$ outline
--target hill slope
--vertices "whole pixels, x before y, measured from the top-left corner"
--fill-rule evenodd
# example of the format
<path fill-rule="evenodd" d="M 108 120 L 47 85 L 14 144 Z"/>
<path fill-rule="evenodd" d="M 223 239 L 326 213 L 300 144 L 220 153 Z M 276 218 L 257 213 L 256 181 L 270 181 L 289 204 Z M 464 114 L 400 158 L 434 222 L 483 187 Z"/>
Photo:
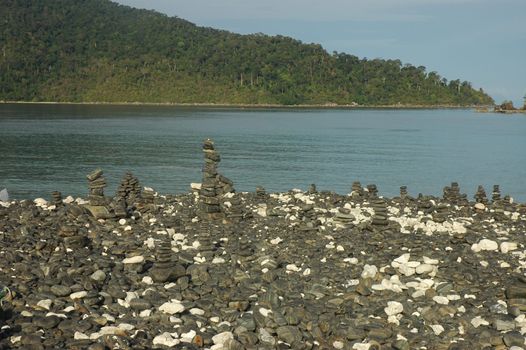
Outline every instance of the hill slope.
<path fill-rule="evenodd" d="M 422 66 L 403 65 L 399 60 L 369 60 L 342 53 L 329 54 L 320 45 L 308 44 L 283 36 L 243 35 L 197 26 L 187 21 L 152 11 L 134 9 L 103 0 L 0 0 L 3 15 L 0 24 L 0 100 L 134 102 L 211 103 L 288 104 L 323 104 L 327 103 L 348 104 L 355 102 L 361 104 L 444 104 L 459 105 L 492 104 L 493 100 L 481 90 L 474 90 L 468 82 L 442 79 L 436 72 L 427 73 Z"/>

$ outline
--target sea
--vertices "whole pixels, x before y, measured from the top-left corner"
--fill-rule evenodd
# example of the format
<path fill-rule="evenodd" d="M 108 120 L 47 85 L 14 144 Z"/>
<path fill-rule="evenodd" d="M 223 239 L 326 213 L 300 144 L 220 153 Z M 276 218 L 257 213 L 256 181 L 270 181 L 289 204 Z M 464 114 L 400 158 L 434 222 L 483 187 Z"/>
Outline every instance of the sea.
<path fill-rule="evenodd" d="M 143 186 L 151 187 L 161 194 L 176 194 L 189 192 L 191 183 L 201 182 L 203 160 L 202 143 L 205 138 L 212 138 L 221 157 L 219 172 L 232 180 L 237 191 L 254 191 L 258 185 L 270 192 L 280 192 L 295 189 L 307 190 L 310 184 L 315 184 L 319 191 L 332 191 L 342 194 L 350 193 L 352 181 L 360 181 L 362 185 L 376 184 L 380 195 L 396 196 L 401 185 L 407 186 L 410 195 L 426 194 L 441 195 L 445 186 L 457 181 L 462 192 L 472 199 L 478 185 L 483 185 L 489 197 L 495 184 L 499 185 L 503 195 L 508 194 L 519 202 L 526 202 L 526 117 L 522 115 L 503 115 L 491 113 L 478 113 L 470 109 L 334 109 L 278 108 L 216 108 L 128 105 L 16 104 L 0 104 L 0 190 L 5 187 L 13 199 L 51 198 L 51 192 L 60 191 L 65 196 L 87 196 L 87 174 L 97 168 L 102 168 L 108 183 L 105 193 L 112 196 L 126 172 L 132 172 Z"/>

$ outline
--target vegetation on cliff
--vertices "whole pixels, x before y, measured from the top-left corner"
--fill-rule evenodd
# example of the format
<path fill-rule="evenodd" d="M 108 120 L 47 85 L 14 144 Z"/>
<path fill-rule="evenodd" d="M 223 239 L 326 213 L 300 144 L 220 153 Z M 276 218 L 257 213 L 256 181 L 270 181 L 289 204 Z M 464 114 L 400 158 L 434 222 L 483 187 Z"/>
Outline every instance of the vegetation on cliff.
<path fill-rule="evenodd" d="M 454 80 L 448 81 L 435 72 L 426 72 L 425 67 L 405 64 L 398 60 L 366 59 L 343 53 L 328 53 L 319 44 L 305 44 L 292 38 L 259 34 L 241 35 L 210 28 L 199 27 L 185 20 L 151 11 L 134 9 L 104 0 L 0 0 L 3 15 L 0 24 L 0 100 L 99 102 L 136 102 L 282 104 L 338 104 L 385 105 L 390 104 L 419 105 L 464 105 L 493 104 L 492 98 L 482 91 L 474 89 L 469 82 Z"/>

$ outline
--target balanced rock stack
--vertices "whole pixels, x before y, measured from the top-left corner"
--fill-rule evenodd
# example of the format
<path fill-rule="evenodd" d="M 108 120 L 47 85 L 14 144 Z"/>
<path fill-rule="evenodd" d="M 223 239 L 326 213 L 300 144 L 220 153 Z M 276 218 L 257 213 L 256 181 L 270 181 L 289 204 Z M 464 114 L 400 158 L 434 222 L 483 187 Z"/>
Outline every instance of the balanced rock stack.
<path fill-rule="evenodd" d="M 308 192 L 310 194 L 314 194 L 318 193 L 317 188 L 315 184 L 311 184 L 309 187 Z"/>
<path fill-rule="evenodd" d="M 235 192 L 234 185 L 232 181 L 226 177 L 220 174 L 217 175 L 218 185 L 218 194 L 221 195 L 228 193 L 230 193 Z"/>
<path fill-rule="evenodd" d="M 258 200 L 262 201 L 266 201 L 267 197 L 267 194 L 265 188 L 261 186 L 257 186 L 256 189 L 256 196 Z"/>
<path fill-rule="evenodd" d="M 231 205 L 229 209 L 228 207 L 227 213 L 227 217 L 232 221 L 239 221 L 243 219 L 245 215 L 245 210 L 244 212 L 243 204 L 239 195 L 240 194 L 235 194 L 230 200 Z"/>
<path fill-rule="evenodd" d="M 152 267 L 149 271 L 149 275 L 150 275 L 154 282 L 160 283 L 169 282 L 175 282 L 177 278 L 185 275 L 185 270 L 183 266 L 177 264 L 172 260 L 173 254 L 171 247 L 171 240 L 163 240 L 156 245 L 155 260 Z"/>
<path fill-rule="evenodd" d="M 443 203 L 439 203 L 439 204 L 435 206 L 433 214 L 433 221 L 440 223 L 441 223 L 445 222 L 449 213 L 449 207 L 447 204 Z"/>
<path fill-rule="evenodd" d="M 377 186 L 374 184 L 370 184 L 366 186 L 368 191 L 368 197 L 370 198 L 374 198 L 378 197 L 378 193 Z"/>
<path fill-rule="evenodd" d="M 351 226 L 355 218 L 351 213 L 350 209 L 346 208 L 339 208 L 333 219 L 338 225 L 343 227 L 347 227 Z"/>
<path fill-rule="evenodd" d="M 127 204 L 131 204 L 137 199 L 141 197 L 141 188 L 138 180 L 131 172 L 127 172 L 121 182 L 117 190 L 116 198 L 120 199 L 124 199 Z"/>
<path fill-rule="evenodd" d="M 476 203 L 481 203 L 485 205 L 489 204 L 488 203 L 488 199 L 485 191 L 482 185 L 479 185 L 475 194 L 474 197 Z"/>
<path fill-rule="evenodd" d="M 374 215 L 372 219 L 372 224 L 375 226 L 387 226 L 389 222 L 388 221 L 388 214 L 387 205 L 386 201 L 382 198 L 377 198 L 372 201 L 371 205 L 372 205 L 374 211 Z"/>
<path fill-rule="evenodd" d="M 318 229 L 318 221 L 314 207 L 312 204 L 304 204 L 300 206 L 300 210 L 298 214 L 300 221 L 297 229 L 301 231 L 309 231 Z"/>
<path fill-rule="evenodd" d="M 63 237 L 64 245 L 66 248 L 73 249 L 77 249 L 82 248 L 88 245 L 89 241 L 88 237 L 81 233 L 77 227 L 72 225 L 61 225 L 58 231 L 58 236 Z"/>
<path fill-rule="evenodd" d="M 61 192 L 57 191 L 53 191 L 51 195 L 52 197 L 53 204 L 58 207 L 59 206 L 63 205 L 63 201 Z"/>
<path fill-rule="evenodd" d="M 408 195 L 407 186 L 401 186 L 400 189 L 400 198 L 402 199 L 406 199 Z"/>
<path fill-rule="evenodd" d="M 355 181 L 352 183 L 351 192 L 351 197 L 355 198 L 359 198 L 363 197 L 363 189 L 360 182 L 359 181 Z"/>
<path fill-rule="evenodd" d="M 199 248 L 198 249 L 201 255 L 210 260 L 213 253 L 216 249 L 212 236 L 212 228 L 209 224 L 202 222 L 200 225 L 198 233 Z"/>
<path fill-rule="evenodd" d="M 104 195 L 104 189 L 106 186 L 106 181 L 103 176 L 103 172 L 101 169 L 97 169 L 88 175 L 87 174 L 89 192 L 88 197 L 89 202 L 93 206 L 103 206 L 107 204 Z"/>
<path fill-rule="evenodd" d="M 203 144 L 203 149 L 205 162 L 202 170 L 203 174 L 202 182 L 200 191 L 201 203 L 201 210 L 204 216 L 209 219 L 219 219 L 222 217 L 219 194 L 224 193 L 225 187 L 228 188 L 228 185 L 224 182 L 224 179 L 220 180 L 217 169 L 218 164 L 220 161 L 220 156 L 215 149 L 213 141 L 209 139 L 206 139 Z"/>
<path fill-rule="evenodd" d="M 501 195 L 499 185 L 494 185 L 493 188 L 492 197 L 492 201 L 493 203 L 497 203 L 501 201 Z"/>
<path fill-rule="evenodd" d="M 460 188 L 457 182 L 452 182 L 450 187 L 446 186 L 443 190 L 443 199 L 452 203 L 457 204 L 463 201 L 466 201 L 466 196 L 460 194 Z"/>

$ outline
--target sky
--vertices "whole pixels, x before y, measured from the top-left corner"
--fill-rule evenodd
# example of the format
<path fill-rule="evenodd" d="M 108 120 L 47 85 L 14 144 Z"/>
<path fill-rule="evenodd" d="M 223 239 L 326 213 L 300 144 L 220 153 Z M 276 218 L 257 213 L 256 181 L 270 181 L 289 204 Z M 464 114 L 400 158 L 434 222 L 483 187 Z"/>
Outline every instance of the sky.
<path fill-rule="evenodd" d="M 319 43 L 329 52 L 338 51 L 369 58 L 399 59 L 403 62 L 426 67 L 428 72 L 435 71 L 449 80 L 459 79 L 470 81 L 475 88 L 482 88 L 499 103 L 505 100 L 512 100 L 516 106 L 522 106 L 526 92 L 526 0 L 318 0 L 117 0 L 122 4 L 140 8 L 153 9 L 171 16 L 177 16 L 201 26 L 217 28 L 243 34 L 258 33 L 287 35 L 307 43 Z"/>

